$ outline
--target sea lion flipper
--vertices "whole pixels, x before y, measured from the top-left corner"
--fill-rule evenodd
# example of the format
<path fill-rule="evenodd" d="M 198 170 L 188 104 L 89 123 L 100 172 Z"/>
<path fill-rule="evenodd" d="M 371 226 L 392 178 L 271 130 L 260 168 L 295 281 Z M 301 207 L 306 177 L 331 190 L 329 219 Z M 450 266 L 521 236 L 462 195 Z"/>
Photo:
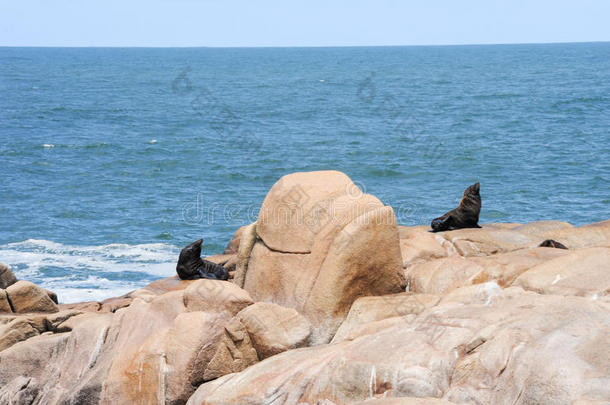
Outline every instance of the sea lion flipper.
<path fill-rule="evenodd" d="M 453 220 L 452 221 L 452 217 L 449 212 L 443 216 L 436 218 L 432 221 L 431 225 L 433 232 L 437 232 L 449 230 L 451 228 Z"/>
<path fill-rule="evenodd" d="M 209 273 L 204 271 L 203 268 L 198 270 L 198 278 L 203 279 L 209 279 L 216 280 L 218 279 L 214 273 Z"/>
<path fill-rule="evenodd" d="M 199 272 L 206 275 L 205 279 L 206 278 L 213 278 L 219 280 L 228 280 L 229 276 L 228 271 L 222 266 L 213 262 L 206 260 L 202 260 L 202 266 L 199 270 Z"/>

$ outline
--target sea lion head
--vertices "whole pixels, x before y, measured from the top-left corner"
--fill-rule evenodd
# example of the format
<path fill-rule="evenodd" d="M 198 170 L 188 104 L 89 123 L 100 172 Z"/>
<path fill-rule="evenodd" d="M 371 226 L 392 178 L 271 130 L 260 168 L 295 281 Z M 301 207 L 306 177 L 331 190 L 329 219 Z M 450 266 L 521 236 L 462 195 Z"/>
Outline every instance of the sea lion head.
<path fill-rule="evenodd" d="M 461 228 L 479 228 L 478 223 L 481 206 L 480 185 L 479 181 L 466 189 L 460 202 L 453 215 L 455 223 L 454 226 Z"/>
<path fill-rule="evenodd" d="M 461 200 L 457 209 L 462 210 L 470 211 L 476 214 L 477 220 L 481 206 L 480 187 L 480 183 L 478 182 L 468 187 L 464 192 Z"/>
<path fill-rule="evenodd" d="M 539 247 L 547 247 L 561 249 L 568 249 L 565 245 L 561 243 L 551 239 L 547 239 L 540 244 Z"/>
<path fill-rule="evenodd" d="M 478 182 L 470 186 L 465 190 L 464 195 L 465 196 L 479 196 L 480 190 L 480 183 Z"/>
<path fill-rule="evenodd" d="M 467 187 L 463 194 L 463 196 L 460 202 L 459 206 L 464 208 L 467 206 L 478 206 L 477 210 L 480 210 L 480 204 L 481 200 L 480 193 L 480 183 L 478 182 L 474 184 Z M 477 214 L 478 216 L 478 211 Z"/>
<path fill-rule="evenodd" d="M 194 275 L 202 264 L 201 254 L 203 239 L 200 239 L 184 247 L 180 253 L 178 262 L 176 270 L 180 277 Z"/>

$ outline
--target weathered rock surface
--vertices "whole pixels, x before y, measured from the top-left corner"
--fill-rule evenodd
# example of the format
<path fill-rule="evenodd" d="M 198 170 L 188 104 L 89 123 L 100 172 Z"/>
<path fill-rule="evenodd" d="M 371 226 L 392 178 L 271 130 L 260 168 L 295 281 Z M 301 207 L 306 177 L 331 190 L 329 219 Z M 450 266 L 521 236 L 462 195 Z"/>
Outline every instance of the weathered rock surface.
<path fill-rule="evenodd" d="M 381 327 L 390 323 L 376 323 L 389 318 L 391 322 L 402 321 L 400 318 L 412 315 L 417 315 L 426 309 L 436 305 L 441 298 L 435 295 L 404 293 L 399 294 L 388 295 L 373 297 L 362 297 L 355 301 L 350 310 L 347 317 L 335 335 L 332 341 L 333 343 L 345 340 L 352 340 L 356 337 L 369 333 L 374 333 L 378 331 L 377 327 Z"/>
<path fill-rule="evenodd" d="M 0 290 L 0 313 L 12 313 L 12 309 L 8 300 L 8 297 L 5 290 L 1 289 Z"/>
<path fill-rule="evenodd" d="M 460 287 L 490 281 L 494 281 L 503 287 L 510 286 L 516 278 L 529 269 L 537 265 L 562 256 L 568 254 L 566 250 L 537 247 L 481 257 L 472 257 L 452 256 L 411 265 L 405 272 L 408 280 L 409 290 L 417 293 L 444 294 Z"/>
<path fill-rule="evenodd" d="M 402 268 L 396 221 L 392 207 L 386 207 L 375 197 L 362 193 L 348 177 L 338 172 L 312 172 L 286 175 L 275 184 L 265 199 L 256 224 L 257 239 L 253 246 L 243 279 L 243 288 L 249 291 L 255 301 L 268 301 L 296 309 L 310 321 L 313 327 L 311 341 L 315 343 L 328 342 L 347 314 L 353 301 L 361 296 L 380 295 L 403 290 L 405 283 Z M 238 266 L 236 281 L 242 279 Z"/>
<path fill-rule="evenodd" d="M 125 399 L 125 404 L 140 401 L 147 403 L 184 403 L 195 387 L 204 381 L 204 373 L 216 350 L 216 346 L 220 344 L 225 323 L 235 314 L 252 302 L 247 293 L 228 281 L 194 280 L 185 290 L 177 289 L 157 296 L 148 302 L 138 298 L 127 308 L 118 312 L 113 321 L 109 335 L 114 341 L 113 348 L 114 354 L 101 395 L 102 400 L 110 402 Z"/>
<path fill-rule="evenodd" d="M 86 317 L 71 333 L 41 334 L 16 344 L 0 352 L 0 398 L 27 398 L 31 401 L 26 403 L 44 404 L 67 403 L 98 403 L 99 393 L 103 379 L 99 363 L 99 359 L 110 318 L 109 313 Z"/>
<path fill-rule="evenodd" d="M 236 261 L 236 267 L 233 282 L 242 289 L 244 287 L 245 277 L 253 248 L 257 238 L 256 231 L 256 222 L 244 227 L 241 233 L 240 242 L 238 249 Z"/>
<path fill-rule="evenodd" d="M 57 312 L 59 309 L 49 296 L 45 290 L 28 281 L 18 281 L 7 288 L 6 291 L 9 301 L 14 312 L 18 313 L 39 312 Z"/>
<path fill-rule="evenodd" d="M 309 172 L 295 173 L 284 176 L 272 187 L 262 204 L 257 223 L 256 233 L 270 250 L 291 253 L 311 253 L 315 239 L 317 239 L 320 228 L 325 226 L 333 215 L 330 210 L 335 209 L 344 213 L 349 210 L 349 201 L 345 201 L 345 206 L 331 207 L 336 198 L 346 196 L 350 192 L 357 193 L 359 198 L 353 200 L 363 199 L 364 194 L 356 190 L 354 185 L 349 177 L 343 173 L 335 171 L 323 171 L 321 172 Z M 367 211 L 367 206 L 359 212 L 350 213 L 351 218 L 356 217 Z M 383 206 L 377 199 L 369 199 L 375 208 Z"/>
<path fill-rule="evenodd" d="M 221 343 L 224 327 L 238 311 L 252 303 L 247 293 L 231 283 L 212 280 L 197 280 L 193 282 L 180 282 L 181 288 L 173 282 L 166 280 L 144 288 L 130 305 L 114 312 L 67 311 L 46 315 L 13 316 L 0 324 L 0 398 L 34 398 L 34 403 L 46 404 L 61 403 L 103 403 L 122 404 L 145 403 L 184 403 L 197 386 L 204 382 L 205 371 Z M 27 376 L 29 380 L 22 380 L 21 376 Z"/>
<path fill-rule="evenodd" d="M 205 370 L 202 377 L 204 381 L 212 380 L 227 374 L 239 372 L 254 364 L 259 360 L 256 350 L 253 346 L 250 336 L 246 328 L 240 320 L 236 318 L 232 318 L 224 328 L 224 333 L 220 339 L 220 343 Z"/>
<path fill-rule="evenodd" d="M 5 324 L 0 326 L 0 351 L 8 348 L 19 342 L 23 341 L 29 338 L 40 334 L 41 332 L 34 323 L 26 319 L 17 318 Z"/>
<path fill-rule="evenodd" d="M 7 314 L 0 317 L 0 351 L 8 348 L 20 342 L 41 334 L 48 333 L 59 333 L 69 331 L 72 329 L 66 321 L 83 313 L 79 311 L 70 310 L 47 314 L 39 313 L 33 313 L 24 315 L 16 314 Z"/>
<path fill-rule="evenodd" d="M 243 309 L 254 303 L 248 292 L 231 283 L 217 280 L 202 279 L 195 281 L 184 290 L 184 304 L 189 311 L 228 311 L 231 316 L 236 314 Z"/>
<path fill-rule="evenodd" d="M 540 221 L 542 222 L 529 224 L 525 227 L 501 228 L 484 227 L 483 229 L 462 229 L 454 231 L 444 232 L 443 237 L 452 244 L 455 249 L 460 256 L 485 256 L 498 253 L 503 253 L 521 249 L 536 247 L 546 239 L 553 239 L 547 235 L 553 235 L 557 229 L 562 229 L 562 227 L 572 227 L 568 224 L 554 221 Z"/>
<path fill-rule="evenodd" d="M 525 289 L 544 294 L 571 295 L 600 297 L 610 294 L 610 247 L 599 247 L 595 248 L 587 248 L 571 252 L 540 264 L 530 269 L 518 277 L 514 285 L 521 286 Z"/>
<path fill-rule="evenodd" d="M 562 243 L 570 249 L 579 249 L 589 247 L 610 246 L 610 220 L 606 220 L 601 222 L 585 225 L 578 227 L 567 227 L 550 233 L 548 239 L 552 239 Z"/>
<path fill-rule="evenodd" d="M 156 296 L 164 294 L 168 292 L 184 290 L 185 289 L 197 280 L 180 280 L 176 274 L 175 276 L 158 280 L 155 281 L 140 289 L 134 291 L 126 295 L 126 297 L 132 298 L 145 297 Z"/>
<path fill-rule="evenodd" d="M 244 309 L 237 314 L 237 317 L 245 327 L 252 341 L 252 345 L 256 351 L 260 360 L 264 359 L 288 350 L 306 346 L 311 333 L 311 325 L 304 317 L 295 310 L 291 308 L 286 308 L 276 304 L 259 302 Z"/>
<path fill-rule="evenodd" d="M 251 366 L 241 373 L 228 375 L 202 385 L 189 400 L 188 404 L 257 404 L 275 401 L 279 403 L 313 403 L 323 398 L 337 404 L 348 404 L 377 397 L 419 397 L 440 398 L 456 403 L 499 404 L 570 404 L 580 400 L 602 401 L 610 399 L 607 347 L 610 343 L 610 335 L 605 332 L 610 326 L 609 305 L 584 298 L 540 295 L 513 288 L 502 291 L 499 287 L 494 295 L 481 296 L 481 286 L 470 286 L 457 297 L 413 315 L 402 317 L 402 322 L 349 341 L 288 351 Z"/>
<path fill-rule="evenodd" d="M 399 234 L 401 251 L 403 263 L 403 268 L 413 264 L 425 262 L 434 259 L 443 258 L 448 256 L 457 255 L 457 252 L 451 243 L 446 240 L 442 234 L 429 232 L 429 227 L 425 226 L 417 226 L 413 227 L 399 226 Z"/>
<path fill-rule="evenodd" d="M 354 404 L 355 405 L 452 405 L 455 403 L 433 398 L 375 398 Z"/>
<path fill-rule="evenodd" d="M 0 289 L 5 289 L 11 285 L 17 282 L 17 279 L 8 266 L 2 263 L 0 263 Z"/>
<path fill-rule="evenodd" d="M 256 303 L 243 309 L 224 326 L 224 333 L 214 355 L 205 369 L 203 376 L 204 381 L 212 380 L 227 374 L 239 372 L 263 359 L 285 351 L 306 345 L 312 329 L 308 321 L 294 309 L 286 308 L 270 303 Z"/>

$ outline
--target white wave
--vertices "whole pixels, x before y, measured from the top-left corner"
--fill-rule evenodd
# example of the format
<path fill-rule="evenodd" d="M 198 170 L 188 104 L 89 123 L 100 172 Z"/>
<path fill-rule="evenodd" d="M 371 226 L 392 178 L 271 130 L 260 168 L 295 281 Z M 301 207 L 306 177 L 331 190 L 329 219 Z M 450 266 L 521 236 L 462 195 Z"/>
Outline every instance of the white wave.
<path fill-rule="evenodd" d="M 90 301 L 101 301 L 108 298 L 120 296 L 144 286 L 139 283 L 126 283 L 120 280 L 111 280 L 94 276 L 90 276 L 83 280 L 74 280 L 67 278 L 54 278 L 40 283 L 40 286 L 56 293 L 61 303 L 68 303 Z"/>
<path fill-rule="evenodd" d="M 97 246 L 85 246 L 67 245 L 45 240 L 29 239 L 25 241 L 0 246 L 0 260 L 4 260 L 8 264 L 20 264 L 33 269 L 42 265 L 59 267 L 64 266 L 89 268 L 95 270 L 108 272 L 135 271 L 141 271 L 151 275 L 163 276 L 168 274 L 168 266 L 173 267 L 179 251 L 175 246 L 163 244 L 141 244 L 137 245 L 119 244 L 112 244 Z"/>
<path fill-rule="evenodd" d="M 88 246 L 66 245 L 46 240 L 29 239 L 21 242 L 0 245 L 0 261 L 9 265 L 19 279 L 29 280 L 57 293 L 59 300 L 63 303 L 104 299 L 120 295 L 141 287 L 157 278 L 175 275 L 175 265 L 179 251 L 175 246 L 161 243 L 132 245 L 124 244 L 112 244 L 97 246 Z"/>
<path fill-rule="evenodd" d="M 43 144 L 43 147 L 46 148 L 52 148 L 56 145 L 52 144 Z"/>

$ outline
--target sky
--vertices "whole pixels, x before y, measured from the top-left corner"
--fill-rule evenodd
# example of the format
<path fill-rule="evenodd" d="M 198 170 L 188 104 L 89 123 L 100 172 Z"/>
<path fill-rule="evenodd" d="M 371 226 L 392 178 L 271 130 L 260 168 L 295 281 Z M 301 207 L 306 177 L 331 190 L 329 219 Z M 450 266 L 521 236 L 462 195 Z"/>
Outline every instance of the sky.
<path fill-rule="evenodd" d="M 610 0 L 325 0 L 102 0 L 0 0 L 0 46 L 137 46 L 158 47 L 191 46 L 228 47 L 285 46 L 345 46 L 478 44 L 610 41 Z"/>

